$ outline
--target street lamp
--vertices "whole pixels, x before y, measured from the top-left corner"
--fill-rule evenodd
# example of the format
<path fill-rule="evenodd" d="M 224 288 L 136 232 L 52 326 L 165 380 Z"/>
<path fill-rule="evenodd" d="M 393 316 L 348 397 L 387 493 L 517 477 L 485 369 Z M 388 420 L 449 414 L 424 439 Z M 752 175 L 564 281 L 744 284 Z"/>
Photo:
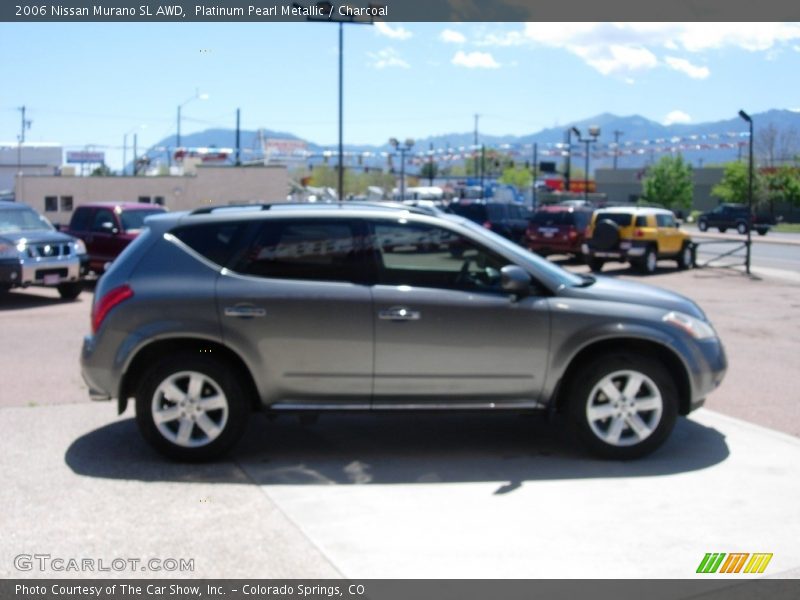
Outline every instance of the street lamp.
<path fill-rule="evenodd" d="M 750 275 L 751 251 L 751 238 L 753 203 L 753 177 L 754 173 L 753 150 L 753 120 L 744 110 L 740 110 L 738 114 L 745 121 L 749 124 L 749 162 L 748 185 L 748 221 L 746 247 L 746 273 Z"/>
<path fill-rule="evenodd" d="M 586 144 L 585 165 L 584 194 L 584 201 L 588 203 L 589 164 L 590 154 L 590 144 L 597 142 L 597 139 L 600 134 L 600 128 L 597 126 L 590 126 L 587 131 L 591 137 L 587 138 L 583 138 L 581 133 L 575 126 L 571 129 L 578 136 L 578 141 Z"/>
<path fill-rule="evenodd" d="M 571 168 L 571 138 L 573 129 L 568 129 L 566 132 L 566 147 L 564 179 L 564 191 L 568 193 L 570 190 Z"/>
<path fill-rule="evenodd" d="M 389 141 L 390 145 L 394 147 L 396 151 L 400 153 L 401 167 L 400 190 L 400 199 L 401 201 L 405 200 L 405 153 L 410 151 L 414 144 L 414 140 L 409 138 L 402 144 L 395 138 L 391 138 Z"/>
<path fill-rule="evenodd" d="M 343 18 L 333 18 L 332 4 L 326 1 L 317 2 L 318 14 L 330 14 L 331 18 L 323 18 L 308 16 L 306 21 L 327 22 L 334 22 L 339 24 L 338 83 L 338 99 L 339 103 L 338 118 L 338 160 L 337 164 L 338 178 L 337 193 L 339 202 L 343 200 L 344 192 L 343 163 L 343 27 L 344 23 L 370 25 L 374 24 L 374 18 L 370 17 L 369 21 L 357 21 L 354 16 Z M 305 8 L 300 4 L 294 1 L 291 5 L 295 8 Z M 373 8 L 377 5 L 370 4 L 368 8 Z"/>
<path fill-rule="evenodd" d="M 133 134 L 135 135 L 138 130 L 146 128 L 147 126 L 143 124 L 136 127 L 127 132 L 123 136 L 123 146 L 122 169 L 122 176 L 127 175 L 127 139 L 128 135 Z"/>
<path fill-rule="evenodd" d="M 200 93 L 199 90 L 196 90 L 195 94 L 191 97 L 177 106 L 177 119 L 176 142 L 176 148 L 180 148 L 181 144 L 181 113 L 182 107 L 195 100 L 207 100 L 209 97 L 209 95 L 205 93 Z"/>

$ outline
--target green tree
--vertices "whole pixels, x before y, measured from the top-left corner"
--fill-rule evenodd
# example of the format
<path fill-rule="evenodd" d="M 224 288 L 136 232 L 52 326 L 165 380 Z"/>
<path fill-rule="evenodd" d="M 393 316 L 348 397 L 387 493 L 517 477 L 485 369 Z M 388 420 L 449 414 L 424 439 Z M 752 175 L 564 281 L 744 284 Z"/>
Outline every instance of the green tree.
<path fill-rule="evenodd" d="M 504 184 L 512 185 L 521 190 L 529 188 L 532 182 L 532 175 L 529 169 L 525 169 L 524 167 L 509 167 L 504 170 L 498 181 Z"/>
<path fill-rule="evenodd" d="M 749 165 L 743 162 L 733 162 L 725 165 L 722 181 L 712 188 L 711 194 L 725 202 L 747 204 L 749 200 Z M 768 199 L 766 182 L 764 177 L 758 170 L 754 168 L 753 179 L 753 202 L 754 206 L 765 204 Z"/>
<path fill-rule="evenodd" d="M 768 194 L 771 206 L 776 202 L 786 202 L 795 206 L 800 206 L 800 172 L 797 168 L 786 165 L 777 168 L 772 172 L 766 175 Z"/>
<path fill-rule="evenodd" d="M 104 163 L 97 167 L 91 172 L 91 176 L 96 177 L 106 177 L 113 176 L 114 172 Z"/>
<path fill-rule="evenodd" d="M 643 199 L 649 202 L 660 204 L 671 209 L 689 209 L 693 202 L 694 188 L 691 165 L 683 160 L 680 154 L 676 156 L 665 155 L 654 165 L 650 167 L 643 182 Z"/>

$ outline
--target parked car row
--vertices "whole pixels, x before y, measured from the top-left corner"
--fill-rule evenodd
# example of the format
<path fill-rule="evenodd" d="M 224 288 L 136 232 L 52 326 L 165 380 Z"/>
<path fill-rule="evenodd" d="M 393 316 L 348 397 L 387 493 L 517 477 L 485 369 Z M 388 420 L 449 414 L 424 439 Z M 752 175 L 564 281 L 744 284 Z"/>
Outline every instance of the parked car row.
<path fill-rule="evenodd" d="M 76 208 L 68 226 L 55 226 L 31 207 L 18 202 L 0 201 L 0 294 L 14 288 L 34 286 L 55 287 L 64 300 L 73 300 L 81 293 L 83 280 L 92 272 L 101 275 L 108 266 L 140 232 L 146 217 L 165 212 L 163 207 L 146 204 L 109 202 L 85 204 Z"/>

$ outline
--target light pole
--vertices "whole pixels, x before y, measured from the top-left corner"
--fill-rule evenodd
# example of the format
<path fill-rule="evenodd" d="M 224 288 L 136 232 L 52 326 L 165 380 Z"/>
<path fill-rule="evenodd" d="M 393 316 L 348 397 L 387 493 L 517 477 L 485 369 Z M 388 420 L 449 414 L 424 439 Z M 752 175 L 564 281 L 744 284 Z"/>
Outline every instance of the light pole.
<path fill-rule="evenodd" d="M 568 193 L 570 190 L 571 168 L 571 137 L 573 129 L 568 129 L 566 132 L 566 146 L 567 148 L 565 158 L 564 188 L 564 191 Z"/>
<path fill-rule="evenodd" d="M 127 132 L 123 136 L 123 146 L 122 169 L 122 176 L 127 175 L 127 139 L 128 135 L 137 133 L 136 132 L 140 129 L 146 128 L 146 125 L 140 125 L 134 128 Z"/>
<path fill-rule="evenodd" d="M 597 126 L 590 126 L 588 130 L 590 137 L 588 138 L 583 138 L 581 133 L 575 126 L 571 129 L 577 136 L 579 142 L 585 143 L 586 147 L 585 162 L 584 196 L 584 201 L 588 203 L 589 164 L 590 154 L 590 144 L 597 142 L 597 139 L 600 134 L 600 128 Z"/>
<path fill-rule="evenodd" d="M 751 238 L 753 202 L 753 177 L 754 173 L 753 150 L 753 120 L 744 110 L 740 110 L 738 114 L 745 121 L 749 124 L 749 151 L 748 196 L 748 221 L 746 247 L 746 259 L 745 263 L 746 269 L 746 273 L 750 275 L 751 253 Z"/>
<path fill-rule="evenodd" d="M 395 138 L 391 138 L 389 142 L 394 147 L 396 151 L 400 153 L 401 165 L 400 192 L 400 201 L 405 200 L 405 153 L 411 150 L 414 144 L 414 140 L 409 138 L 402 144 Z"/>
<path fill-rule="evenodd" d="M 196 90 L 195 94 L 191 97 L 177 106 L 177 118 L 176 141 L 176 149 L 181 147 L 181 115 L 182 107 L 197 99 L 202 100 L 207 100 L 209 97 L 209 95 L 205 93 L 200 93 L 199 90 Z"/>
<path fill-rule="evenodd" d="M 339 45 L 338 68 L 338 133 L 337 190 L 338 200 L 342 202 L 344 195 L 343 156 L 343 24 L 356 24 L 371 25 L 375 22 L 373 16 L 367 21 L 357 21 L 355 17 L 339 18 L 333 18 L 333 6 L 329 1 L 317 2 L 318 14 L 325 14 L 332 15 L 328 18 L 307 17 L 306 21 L 327 22 L 333 22 L 338 23 L 339 29 L 338 41 Z M 295 8 L 305 8 L 300 4 L 295 2 L 291 5 Z M 370 4 L 368 8 L 373 8 L 377 5 Z"/>

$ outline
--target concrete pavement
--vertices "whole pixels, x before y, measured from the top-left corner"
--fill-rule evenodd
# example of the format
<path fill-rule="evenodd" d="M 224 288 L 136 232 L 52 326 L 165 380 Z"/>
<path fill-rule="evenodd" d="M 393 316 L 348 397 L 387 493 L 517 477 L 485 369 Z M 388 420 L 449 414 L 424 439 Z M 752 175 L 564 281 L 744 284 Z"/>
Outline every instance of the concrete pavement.
<path fill-rule="evenodd" d="M 798 520 L 800 440 L 706 410 L 682 420 L 664 448 L 644 460 L 622 463 L 593 460 L 576 451 L 559 429 L 540 420 L 506 415 L 328 416 L 309 428 L 288 417 L 271 423 L 259 415 L 229 461 L 197 466 L 165 462 L 142 442 L 129 413 L 117 418 L 110 404 L 0 408 L 0 433 L 4 440 L 0 493 L 4 525 L 0 543 L 0 577 L 120 576 L 116 573 L 18 572 L 13 557 L 22 553 L 105 560 L 107 565 L 115 558 L 195 558 L 195 571 L 190 573 L 124 572 L 123 577 L 244 577 L 457 578 L 490 577 L 541 578 L 692 577 L 705 552 L 773 552 L 766 576 L 800 570 L 800 524 Z"/>

